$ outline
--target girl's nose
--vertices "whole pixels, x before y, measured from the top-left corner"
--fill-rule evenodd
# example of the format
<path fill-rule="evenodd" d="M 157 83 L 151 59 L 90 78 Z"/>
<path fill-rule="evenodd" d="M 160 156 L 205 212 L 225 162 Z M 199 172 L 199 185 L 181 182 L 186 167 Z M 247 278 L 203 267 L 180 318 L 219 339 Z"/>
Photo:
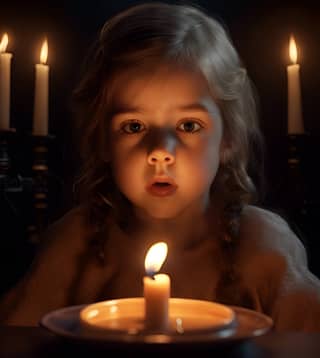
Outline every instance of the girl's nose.
<path fill-rule="evenodd" d="M 162 130 L 158 130 L 153 132 L 153 137 L 150 137 L 150 147 L 147 160 L 148 164 L 153 165 L 172 165 L 175 161 L 175 155 L 177 143 L 177 138 L 169 131 Z"/>
<path fill-rule="evenodd" d="M 162 149 L 154 149 L 148 156 L 148 164 L 153 165 L 160 164 L 172 165 L 175 161 L 174 155 L 167 151 Z"/>

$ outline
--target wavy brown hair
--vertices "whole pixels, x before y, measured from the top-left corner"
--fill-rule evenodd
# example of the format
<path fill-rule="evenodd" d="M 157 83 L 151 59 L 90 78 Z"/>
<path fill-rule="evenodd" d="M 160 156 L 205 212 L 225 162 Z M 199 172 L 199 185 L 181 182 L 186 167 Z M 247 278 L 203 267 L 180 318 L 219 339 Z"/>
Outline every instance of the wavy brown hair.
<path fill-rule="evenodd" d="M 142 70 L 152 68 L 164 62 L 198 71 L 205 77 L 221 112 L 224 131 L 224 141 L 228 143 L 210 195 L 219 197 L 221 216 L 225 242 L 236 242 L 239 218 L 243 205 L 257 200 L 257 191 L 249 172 L 257 177 L 261 171 L 261 167 L 253 172 L 256 163 L 262 164 L 263 144 L 257 121 L 257 104 L 254 87 L 251 82 L 225 27 L 202 9 L 188 5 L 177 5 L 162 3 L 147 3 L 129 8 L 108 20 L 103 27 L 86 61 L 83 78 L 74 92 L 73 101 L 75 112 L 76 125 L 79 130 L 83 165 L 76 183 L 78 199 L 87 204 L 89 216 L 95 224 L 101 224 L 110 210 L 123 219 L 123 210 L 131 206 L 118 190 L 113 180 L 107 159 L 107 128 L 113 110 L 112 101 L 113 84 L 117 79 L 117 74 L 127 69 Z M 255 158 L 253 154 L 257 154 L 261 157 Z"/>

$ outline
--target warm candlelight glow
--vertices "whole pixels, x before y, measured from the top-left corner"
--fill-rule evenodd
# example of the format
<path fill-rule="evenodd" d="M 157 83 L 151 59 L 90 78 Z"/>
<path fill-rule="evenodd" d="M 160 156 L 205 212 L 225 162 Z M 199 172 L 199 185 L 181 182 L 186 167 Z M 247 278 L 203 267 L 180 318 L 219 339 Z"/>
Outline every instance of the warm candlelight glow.
<path fill-rule="evenodd" d="M 46 39 L 43 43 L 40 54 L 40 63 L 45 64 L 46 64 L 48 55 L 48 43 Z"/>
<path fill-rule="evenodd" d="M 167 245 L 165 242 L 161 242 L 154 244 L 148 251 L 146 255 L 145 262 L 145 269 L 148 274 L 153 274 L 159 271 L 165 260 L 167 255 L 168 250 Z"/>
<path fill-rule="evenodd" d="M 291 36 L 289 42 L 289 53 L 290 59 L 294 65 L 295 64 L 297 63 L 297 48 L 295 40 L 293 36 Z"/>
<path fill-rule="evenodd" d="M 6 52 L 6 50 L 8 43 L 8 37 L 7 33 L 5 33 L 2 38 L 1 42 L 0 43 L 0 53 L 2 53 Z"/>

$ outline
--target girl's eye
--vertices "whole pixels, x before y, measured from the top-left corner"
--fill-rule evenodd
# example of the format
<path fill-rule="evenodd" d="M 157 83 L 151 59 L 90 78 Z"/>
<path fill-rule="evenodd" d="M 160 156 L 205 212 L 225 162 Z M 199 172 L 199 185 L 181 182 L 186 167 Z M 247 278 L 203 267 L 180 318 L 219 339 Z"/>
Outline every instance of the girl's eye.
<path fill-rule="evenodd" d="M 185 121 L 178 126 L 178 130 L 185 132 L 192 133 L 199 131 L 202 127 L 198 122 L 191 120 L 187 120 L 189 121 Z"/>
<path fill-rule="evenodd" d="M 126 133 L 129 134 L 139 133 L 146 129 L 145 128 L 144 124 L 138 121 L 134 120 L 126 122 L 121 126 L 121 130 Z"/>

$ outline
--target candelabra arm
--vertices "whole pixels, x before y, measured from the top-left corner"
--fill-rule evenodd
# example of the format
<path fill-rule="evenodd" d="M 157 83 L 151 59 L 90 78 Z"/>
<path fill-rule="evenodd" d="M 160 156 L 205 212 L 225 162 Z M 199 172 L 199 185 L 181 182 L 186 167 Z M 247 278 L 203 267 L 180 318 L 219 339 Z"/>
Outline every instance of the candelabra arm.
<path fill-rule="evenodd" d="M 42 233 L 48 225 L 49 219 L 49 211 L 48 204 L 49 200 L 48 195 L 49 180 L 48 167 L 48 150 L 50 141 L 54 138 L 50 135 L 32 135 L 33 147 L 33 153 L 32 176 L 32 182 L 33 188 L 32 192 L 33 198 L 33 219 L 29 229 L 31 241 L 38 243 Z"/>

